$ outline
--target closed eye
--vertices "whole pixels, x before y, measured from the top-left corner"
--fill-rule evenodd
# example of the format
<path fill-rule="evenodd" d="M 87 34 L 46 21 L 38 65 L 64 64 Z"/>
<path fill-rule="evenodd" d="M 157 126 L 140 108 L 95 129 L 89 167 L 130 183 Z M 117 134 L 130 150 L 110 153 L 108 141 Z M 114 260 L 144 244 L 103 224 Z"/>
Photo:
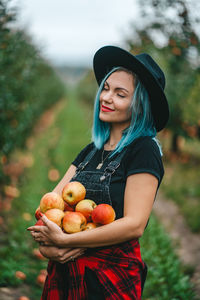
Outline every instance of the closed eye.
<path fill-rule="evenodd" d="M 121 98 L 125 98 L 126 96 L 118 94 L 116 95 L 119 96 Z"/>

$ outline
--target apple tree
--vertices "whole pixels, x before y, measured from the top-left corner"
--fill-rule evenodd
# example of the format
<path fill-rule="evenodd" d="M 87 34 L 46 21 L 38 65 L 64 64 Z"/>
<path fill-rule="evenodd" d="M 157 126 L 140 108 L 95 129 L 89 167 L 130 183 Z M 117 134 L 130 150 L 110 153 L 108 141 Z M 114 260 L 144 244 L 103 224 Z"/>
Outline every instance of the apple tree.
<path fill-rule="evenodd" d="M 24 148 L 26 140 L 29 136 L 36 121 L 43 112 L 63 96 L 65 92 L 65 88 L 63 84 L 53 68 L 46 61 L 42 56 L 39 49 L 35 46 L 32 40 L 24 30 L 17 28 L 16 22 L 17 16 L 16 10 L 9 7 L 9 1 L 4 0 L 0 0 L 0 78 L 0 143 L 0 199 L 4 192 L 11 180 L 12 175 L 4 170 L 7 169 L 15 171 L 9 164 L 11 155 L 16 149 Z M 1 206 L 1 198 L 0 203 Z"/>
<path fill-rule="evenodd" d="M 199 11 L 197 7 L 199 5 L 196 1 L 170 0 L 140 0 L 138 2 L 140 9 L 140 21 L 133 25 L 134 34 L 134 38 L 128 39 L 127 43 L 129 47 L 134 53 L 147 52 L 151 54 L 163 68 L 167 79 L 166 90 L 167 97 L 169 101 L 170 111 L 170 119 L 168 123 L 168 127 L 172 133 L 172 140 L 171 147 L 174 152 L 178 152 L 178 136 L 193 137 L 198 136 L 199 118 L 200 103 L 198 100 L 198 94 L 200 70 L 200 44 L 199 37 L 197 33 L 197 27 L 199 23 L 198 15 L 194 13 Z"/>

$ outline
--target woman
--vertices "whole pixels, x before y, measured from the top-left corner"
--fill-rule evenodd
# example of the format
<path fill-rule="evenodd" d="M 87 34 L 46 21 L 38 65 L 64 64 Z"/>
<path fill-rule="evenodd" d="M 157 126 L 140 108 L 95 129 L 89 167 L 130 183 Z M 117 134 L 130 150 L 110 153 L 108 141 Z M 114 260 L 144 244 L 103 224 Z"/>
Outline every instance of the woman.
<path fill-rule="evenodd" d="M 161 157 L 161 150 L 155 138 L 157 132 L 164 128 L 169 116 L 168 104 L 164 93 L 165 79 L 163 72 L 151 57 L 145 53 L 135 56 L 120 48 L 113 46 L 105 46 L 97 51 L 94 57 L 94 70 L 97 81 L 100 86 L 96 98 L 94 110 L 93 142 L 84 148 L 76 158 L 54 191 L 61 194 L 64 185 L 70 180 L 82 182 L 87 190 L 86 198 L 92 199 L 97 203 L 107 203 L 112 205 L 116 213 L 116 220 L 109 224 L 94 229 L 72 234 L 66 234 L 56 225 L 42 215 L 42 219 L 47 226 L 33 226 L 29 228 L 35 240 L 40 243 L 40 252 L 50 260 L 48 267 L 48 275 L 41 299 L 140 299 L 146 275 L 146 264 L 141 260 L 139 241 L 148 222 L 157 191 L 164 173 Z"/>

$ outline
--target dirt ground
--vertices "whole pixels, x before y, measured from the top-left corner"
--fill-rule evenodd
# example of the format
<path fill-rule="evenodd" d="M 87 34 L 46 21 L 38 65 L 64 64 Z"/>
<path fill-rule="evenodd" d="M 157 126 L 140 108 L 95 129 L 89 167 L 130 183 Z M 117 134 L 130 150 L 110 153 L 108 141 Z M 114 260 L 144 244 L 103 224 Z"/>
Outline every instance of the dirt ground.
<path fill-rule="evenodd" d="M 198 300 L 200 299 L 200 234 L 195 234 L 191 232 L 184 219 L 180 213 L 179 209 L 173 201 L 165 198 L 160 191 L 154 205 L 154 212 L 165 228 L 165 229 L 169 234 L 175 247 L 177 255 L 178 255 L 182 263 L 188 267 L 189 267 L 195 270 L 191 278 L 191 281 L 194 286 L 195 293 Z"/>
<path fill-rule="evenodd" d="M 23 285 L 19 287 L 1 287 L 0 290 L 0 300 L 19 300 L 20 298 L 21 297 L 30 294 L 29 287 L 25 285 Z M 26 299 L 25 297 L 24 300 Z"/>

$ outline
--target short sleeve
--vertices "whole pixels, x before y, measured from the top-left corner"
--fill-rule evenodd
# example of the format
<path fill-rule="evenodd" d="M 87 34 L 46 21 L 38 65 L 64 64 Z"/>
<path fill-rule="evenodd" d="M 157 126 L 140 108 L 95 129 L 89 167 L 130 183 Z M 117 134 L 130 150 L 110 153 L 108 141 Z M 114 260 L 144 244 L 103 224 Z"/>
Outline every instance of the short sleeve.
<path fill-rule="evenodd" d="M 77 167 L 78 167 L 79 164 L 83 161 L 86 156 L 91 150 L 92 149 L 94 144 L 92 143 L 89 144 L 81 150 L 81 151 L 77 156 L 72 162 L 73 165 Z"/>
<path fill-rule="evenodd" d="M 159 184 L 159 186 L 161 182 L 164 174 L 164 170 L 160 150 L 156 142 L 150 137 L 146 137 L 142 139 L 141 138 L 139 142 L 132 146 L 128 154 L 127 159 L 127 168 L 126 166 L 127 173 L 127 177 L 134 174 L 141 173 L 149 173 L 153 175 L 158 179 Z"/>

